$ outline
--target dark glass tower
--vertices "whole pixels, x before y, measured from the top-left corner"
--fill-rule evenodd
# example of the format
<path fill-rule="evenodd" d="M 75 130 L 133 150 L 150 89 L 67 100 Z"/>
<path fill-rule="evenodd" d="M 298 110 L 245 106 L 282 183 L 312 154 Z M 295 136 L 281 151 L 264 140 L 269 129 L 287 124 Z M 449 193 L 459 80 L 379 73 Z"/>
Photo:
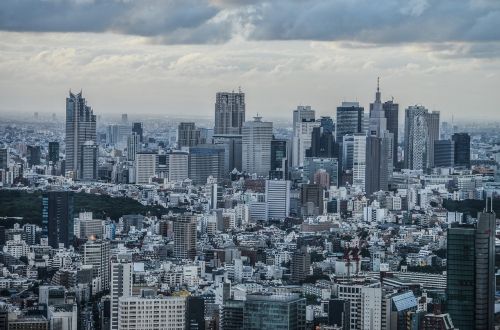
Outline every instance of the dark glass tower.
<path fill-rule="evenodd" d="M 59 161 L 59 142 L 53 141 L 55 142 L 49 142 L 48 153 L 48 160 L 53 163 L 55 163 Z"/>
<path fill-rule="evenodd" d="M 73 224 L 74 220 L 73 210 L 74 200 L 73 193 L 69 191 L 49 191 L 43 195 L 42 202 L 42 236 L 47 237 L 49 245 L 54 248 L 58 248 L 59 243 L 63 243 L 66 248 L 73 242 L 74 228 Z"/>
<path fill-rule="evenodd" d="M 286 179 L 288 176 L 288 168 L 287 145 L 287 140 L 279 139 L 273 139 L 271 142 L 271 162 L 270 179 Z"/>
<path fill-rule="evenodd" d="M 143 123 L 141 122 L 134 122 L 132 126 L 132 131 L 133 135 L 134 133 L 140 137 L 140 142 L 143 142 Z"/>
<path fill-rule="evenodd" d="M 359 103 L 355 102 L 342 102 L 341 106 L 337 108 L 336 138 L 336 141 L 342 141 L 343 136 L 347 134 L 363 133 L 364 125 L 363 126 L 364 116 L 364 108 L 359 106 Z"/>
<path fill-rule="evenodd" d="M 275 329 L 287 329 L 306 330 L 306 320 L 305 316 L 306 304 L 305 298 L 300 298 L 298 294 L 282 295 L 256 295 L 247 295 L 247 300 L 245 301 L 244 314 L 244 320 L 243 329 L 248 330 Z"/>
<path fill-rule="evenodd" d="M 454 144 L 454 165 L 457 167 L 461 167 L 470 168 L 471 164 L 470 159 L 470 137 L 468 133 L 455 133 L 452 137 Z"/>
<path fill-rule="evenodd" d="M 434 143 L 434 167 L 454 167 L 454 142 L 450 140 L 435 140 Z"/>
<path fill-rule="evenodd" d="M 383 108 L 387 122 L 387 130 L 393 134 L 393 163 L 396 168 L 398 161 L 398 149 L 399 127 L 399 104 L 393 102 L 393 100 L 383 102 Z"/>
<path fill-rule="evenodd" d="M 27 158 L 28 166 L 30 167 L 36 165 L 40 165 L 41 154 L 41 150 L 40 146 L 27 146 Z"/>

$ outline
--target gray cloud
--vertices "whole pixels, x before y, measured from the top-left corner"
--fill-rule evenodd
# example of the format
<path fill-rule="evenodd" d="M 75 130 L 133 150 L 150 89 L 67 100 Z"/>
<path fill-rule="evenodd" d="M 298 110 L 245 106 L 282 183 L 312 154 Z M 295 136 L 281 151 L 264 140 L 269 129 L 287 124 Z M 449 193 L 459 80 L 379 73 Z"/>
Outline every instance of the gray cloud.
<path fill-rule="evenodd" d="M 110 31 L 126 34 L 146 36 L 163 43 L 220 43 L 239 35 L 252 40 L 297 40 L 352 41 L 362 43 L 389 44 L 407 42 L 500 42 L 500 2 L 496 0 L 442 0 L 438 1 L 424 0 L 334 0 L 275 0 L 269 1 L 245 0 L 144 0 L 140 1 L 122 0 L 1 0 L 0 5 L 0 29 L 10 31 L 57 32 L 103 32 Z"/>

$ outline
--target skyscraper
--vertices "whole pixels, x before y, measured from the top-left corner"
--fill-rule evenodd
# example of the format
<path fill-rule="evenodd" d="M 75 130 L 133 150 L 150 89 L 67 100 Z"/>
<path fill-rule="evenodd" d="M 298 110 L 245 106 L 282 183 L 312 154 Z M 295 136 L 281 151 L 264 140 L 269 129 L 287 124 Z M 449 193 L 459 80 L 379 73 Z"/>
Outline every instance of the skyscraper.
<path fill-rule="evenodd" d="M 306 330 L 306 318 L 305 314 L 306 308 L 306 302 L 305 298 L 300 298 L 299 294 L 281 295 L 273 295 L 253 294 L 247 296 L 246 302 L 245 300 L 243 329 L 248 330 L 276 329 L 291 330 Z"/>
<path fill-rule="evenodd" d="M 463 167 L 469 169 L 471 165 L 470 156 L 471 152 L 470 151 L 470 135 L 467 133 L 455 133 L 452 137 L 454 145 L 454 166 L 459 167 Z"/>
<path fill-rule="evenodd" d="M 132 133 L 132 135 L 129 135 L 127 139 L 127 159 L 130 161 L 134 161 L 136 157 L 136 154 L 141 151 L 141 146 L 140 137 L 137 133 Z"/>
<path fill-rule="evenodd" d="M 48 242 L 51 247 L 58 248 L 60 243 L 67 247 L 72 244 L 74 232 L 73 200 L 74 201 L 73 193 L 69 191 L 48 191 L 43 195 L 42 202 L 42 234 L 44 237 L 48 237 Z"/>
<path fill-rule="evenodd" d="M 306 157 L 311 157 L 330 158 L 338 156 L 338 148 L 336 148 L 335 139 L 333 134 L 329 128 L 320 126 L 318 127 L 313 127 L 312 131 L 310 148 L 306 150 Z"/>
<path fill-rule="evenodd" d="M 270 179 L 288 179 L 288 157 L 287 140 L 279 139 L 273 139 L 271 142 L 271 169 L 269 175 Z"/>
<path fill-rule="evenodd" d="M 457 225 L 448 229 L 447 248 L 448 257 L 447 262 L 447 309 L 455 326 L 460 329 L 492 329 L 494 325 L 494 307 L 495 285 L 494 275 L 495 271 L 495 240 L 496 216 L 492 209 L 491 203 L 487 201 L 486 211 L 478 213 L 478 222 L 474 225 Z"/>
<path fill-rule="evenodd" d="M 266 195 L 267 211 L 268 219 L 274 219 L 283 220 L 289 216 L 290 210 L 290 194 L 291 182 L 287 180 L 266 180 Z"/>
<path fill-rule="evenodd" d="M 8 148 L 0 148 L 0 169 L 7 169 L 9 164 L 9 155 Z"/>
<path fill-rule="evenodd" d="M 142 141 L 143 143 L 143 123 L 141 122 L 134 122 L 132 126 L 132 133 L 134 133 L 138 135 L 141 143 Z"/>
<path fill-rule="evenodd" d="M 167 154 L 168 174 L 168 180 L 171 182 L 176 182 L 186 180 L 189 176 L 189 155 L 187 152 L 177 151 L 173 151 Z"/>
<path fill-rule="evenodd" d="M 440 111 L 433 111 L 430 113 L 428 113 L 427 117 L 428 133 L 427 148 L 428 164 L 428 168 L 434 168 L 434 142 L 440 138 Z"/>
<path fill-rule="evenodd" d="M 244 172 L 251 174 L 256 174 L 262 177 L 267 177 L 271 168 L 271 142 L 273 138 L 273 122 L 263 122 L 261 117 L 258 116 L 254 117 L 254 121 L 245 122 L 243 125 L 242 152 L 242 168 Z"/>
<path fill-rule="evenodd" d="M 81 148 L 80 169 L 80 180 L 88 181 L 92 181 L 97 180 L 98 176 L 97 170 L 98 166 L 97 167 L 98 157 L 98 146 L 92 141 L 85 141 Z"/>
<path fill-rule="evenodd" d="M 51 141 L 53 142 L 49 142 L 48 149 L 48 161 L 55 163 L 59 161 L 59 142 L 55 141 Z"/>
<path fill-rule="evenodd" d="M 405 167 L 414 170 L 423 170 L 427 168 L 428 162 L 427 149 L 429 137 L 428 132 L 428 126 L 427 122 L 428 116 L 428 111 L 424 106 L 415 105 L 407 108 L 405 112 Z"/>
<path fill-rule="evenodd" d="M 225 157 L 224 166 L 224 172 L 228 173 L 234 170 L 241 171 L 242 169 L 242 135 L 231 135 L 227 134 L 225 135 L 214 135 L 212 138 L 213 144 L 217 145 L 224 148 Z"/>
<path fill-rule="evenodd" d="M 40 146 L 27 146 L 27 159 L 28 167 L 31 167 L 35 165 L 40 165 L 41 155 L 41 150 Z"/>
<path fill-rule="evenodd" d="M 178 148 L 187 147 L 192 147 L 197 145 L 201 143 L 200 138 L 200 130 L 196 128 L 195 122 L 181 122 L 178 126 Z"/>
<path fill-rule="evenodd" d="M 434 143 L 434 167 L 441 167 L 450 168 L 454 166 L 454 142 L 450 140 L 436 140 Z"/>
<path fill-rule="evenodd" d="M 365 134 L 359 133 L 353 135 L 353 168 L 352 166 L 353 174 L 353 181 L 352 185 L 359 188 L 364 191 L 366 186 L 366 182 L 367 150 L 367 138 Z"/>
<path fill-rule="evenodd" d="M 385 113 L 385 117 L 387 120 L 387 130 L 393 134 L 393 164 L 395 168 L 399 160 L 398 159 L 399 123 L 399 104 L 395 103 L 391 100 L 392 101 L 387 101 L 383 103 L 383 108 Z"/>
<path fill-rule="evenodd" d="M 82 147 L 86 141 L 92 141 L 96 142 L 96 118 L 91 107 L 86 104 L 86 100 L 82 96 L 82 92 L 74 94 L 70 91 L 69 96 L 66 100 L 66 134 L 65 138 L 66 152 L 66 170 L 72 172 L 73 178 L 82 178 L 79 173 L 81 164 L 82 152 Z"/>
<path fill-rule="evenodd" d="M 290 161 L 292 166 L 297 167 L 302 166 L 306 154 L 306 150 L 310 148 L 311 144 L 312 131 L 314 127 L 320 126 L 320 123 L 315 121 L 315 111 L 309 106 L 297 106 L 297 109 L 293 111 L 293 127 L 291 157 Z"/>
<path fill-rule="evenodd" d="M 242 130 L 243 122 L 245 122 L 245 94 L 241 90 L 237 92 L 220 92 L 216 94 L 215 111 L 215 124 L 214 133 L 215 135 L 222 134 L 242 134 Z"/>
<path fill-rule="evenodd" d="M 179 216 L 173 220 L 174 244 L 174 255 L 176 258 L 189 259 L 194 259 L 196 255 L 197 229 L 196 231 L 197 220 L 196 215 L 185 214 Z"/>
<path fill-rule="evenodd" d="M 349 134 L 364 133 L 364 108 L 359 106 L 359 102 L 342 102 L 341 106 L 337 107 L 337 111 L 336 136 L 336 141 L 342 141 L 344 135 Z"/>
<path fill-rule="evenodd" d="M 154 177 L 156 172 L 156 166 L 157 154 L 152 152 L 140 152 L 136 153 L 135 164 L 135 173 L 136 171 L 135 179 L 136 184 L 145 184 L 149 183 L 150 178 Z"/>
<path fill-rule="evenodd" d="M 308 253 L 306 248 L 302 248 L 297 250 L 292 254 L 290 267 L 291 269 L 291 280 L 295 283 L 299 283 L 305 280 L 309 276 L 310 270 L 310 265 L 311 261 L 310 258 L 310 254 Z"/>
<path fill-rule="evenodd" d="M 224 164 L 225 158 L 225 151 L 223 146 L 206 144 L 204 145 L 199 145 L 195 147 L 191 147 L 189 153 L 189 177 L 193 182 L 193 184 L 199 185 L 206 184 L 208 177 L 212 176 L 218 180 L 222 180 L 230 173 L 225 173 L 225 168 Z"/>

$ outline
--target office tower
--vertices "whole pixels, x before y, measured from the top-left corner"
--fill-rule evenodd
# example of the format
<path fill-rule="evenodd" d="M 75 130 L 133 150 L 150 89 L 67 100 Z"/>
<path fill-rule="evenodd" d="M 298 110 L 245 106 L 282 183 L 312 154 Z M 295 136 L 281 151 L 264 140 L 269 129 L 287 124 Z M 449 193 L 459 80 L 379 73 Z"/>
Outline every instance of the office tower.
<path fill-rule="evenodd" d="M 300 298 L 299 294 L 279 295 L 249 294 L 245 302 L 244 313 L 244 320 L 243 329 L 248 330 L 274 329 L 293 330 L 306 330 L 306 302 L 305 298 Z"/>
<path fill-rule="evenodd" d="M 311 264 L 310 255 L 305 248 L 297 250 L 292 254 L 290 267 L 291 271 L 291 281 L 295 283 L 299 283 L 305 280 L 309 276 L 310 272 L 310 266 Z"/>
<path fill-rule="evenodd" d="M 141 143 L 143 142 L 143 123 L 141 122 L 134 122 L 132 125 L 132 133 L 138 135 Z"/>
<path fill-rule="evenodd" d="M 296 123 L 294 129 L 294 134 L 292 138 L 292 166 L 297 167 L 303 166 L 304 160 L 307 150 L 311 148 L 312 137 L 313 129 L 320 126 L 320 122 L 317 122 L 312 119 L 304 119 L 301 121 Z"/>
<path fill-rule="evenodd" d="M 176 151 L 172 151 L 167 154 L 168 182 L 178 182 L 183 181 L 189 177 L 189 154 L 186 152 Z"/>
<path fill-rule="evenodd" d="M 125 113 L 121 115 L 121 123 L 124 125 L 128 125 L 128 115 Z"/>
<path fill-rule="evenodd" d="M 283 220 L 289 216 L 290 210 L 290 194 L 291 182 L 287 180 L 266 180 L 266 191 L 267 215 L 269 220 Z"/>
<path fill-rule="evenodd" d="M 331 299 L 327 301 L 325 307 L 326 311 L 324 311 L 328 313 L 328 325 L 337 327 L 339 329 L 346 330 L 350 330 L 350 304 L 348 300 L 336 299 Z"/>
<path fill-rule="evenodd" d="M 428 128 L 427 119 L 429 118 L 427 109 L 422 106 L 415 105 L 407 108 L 405 112 L 405 150 L 404 154 L 405 160 L 405 167 L 414 170 L 423 170 L 427 168 L 427 164 L 428 158 L 427 154 L 428 138 Z"/>
<path fill-rule="evenodd" d="M 293 110 L 293 120 L 292 127 L 294 134 L 296 130 L 296 124 L 300 122 L 310 122 L 315 121 L 315 110 L 312 109 L 311 106 L 297 106 L 297 109 Z"/>
<path fill-rule="evenodd" d="M 53 141 L 54 142 L 49 142 L 48 149 L 48 161 L 52 162 L 54 164 L 59 161 L 59 142 Z"/>
<path fill-rule="evenodd" d="M 118 329 L 122 330 L 143 329 L 158 329 L 181 330 L 185 330 L 186 315 L 186 298 L 170 296 L 170 297 L 150 295 L 148 296 L 139 296 L 123 297 L 119 299 Z"/>
<path fill-rule="evenodd" d="M 367 158 L 366 160 L 367 152 L 367 137 L 363 134 L 359 133 L 353 135 L 353 168 L 352 166 L 353 174 L 353 186 L 358 188 L 364 191 L 366 186 L 366 174 Z"/>
<path fill-rule="evenodd" d="M 28 167 L 31 167 L 36 165 L 40 165 L 41 153 L 41 151 L 40 146 L 27 146 L 27 159 Z"/>
<path fill-rule="evenodd" d="M 380 190 L 387 190 L 387 176 L 383 177 L 387 172 L 383 172 L 388 170 L 381 167 L 381 163 L 387 166 L 387 161 L 384 163 L 382 159 L 384 149 L 383 148 L 381 139 L 373 136 L 366 137 L 365 161 L 364 165 L 365 171 L 364 187 L 362 187 L 363 191 L 368 195 Z M 360 162 L 356 162 L 356 169 L 362 169 L 362 157 L 359 158 L 355 160 L 361 160 Z M 353 178 L 353 184 L 358 181 Z M 355 169 L 355 175 L 358 174 Z M 362 174 L 362 171 L 358 172 Z"/>
<path fill-rule="evenodd" d="M 118 320 L 119 298 L 124 297 L 128 297 L 132 296 L 133 271 L 133 267 L 132 263 L 124 260 L 112 260 L 111 263 L 111 277 L 110 288 L 111 304 L 110 302 L 111 311 L 110 315 L 111 321 L 111 330 L 118 330 Z"/>
<path fill-rule="evenodd" d="M 439 124 L 440 118 L 440 111 L 433 111 L 427 115 L 428 134 L 428 138 L 427 143 L 428 168 L 434 168 L 434 142 L 440 138 L 439 130 L 441 125 Z"/>
<path fill-rule="evenodd" d="M 128 136 L 132 133 L 131 130 L 130 126 L 126 125 L 125 125 L 111 124 L 113 125 L 108 125 L 106 131 L 106 143 L 113 146 L 119 146 L 121 147 L 127 140 Z"/>
<path fill-rule="evenodd" d="M 193 330 L 205 330 L 205 302 L 202 296 L 188 296 L 186 299 L 186 329 Z"/>
<path fill-rule="evenodd" d="M 181 122 L 178 126 L 178 143 L 177 143 L 179 150 L 183 147 L 190 147 L 197 146 L 200 142 L 201 137 L 200 136 L 200 130 L 196 128 L 195 123 L 193 122 Z"/>
<path fill-rule="evenodd" d="M 300 199 L 301 205 L 301 215 L 304 217 L 315 217 L 323 214 L 324 208 L 324 204 L 323 200 L 324 196 L 324 192 L 323 188 L 319 185 L 315 184 L 303 184 L 301 187 Z"/>
<path fill-rule="evenodd" d="M 174 245 L 174 255 L 176 258 L 189 259 L 194 259 L 196 255 L 197 229 L 196 230 L 197 223 L 197 219 L 195 215 L 191 215 L 185 214 L 173 219 Z"/>
<path fill-rule="evenodd" d="M 222 307 L 221 311 L 220 324 L 221 322 L 220 330 L 239 330 L 243 329 L 244 319 L 244 311 L 245 301 L 241 300 L 227 300 Z"/>
<path fill-rule="evenodd" d="M 287 140 L 281 139 L 273 139 L 271 142 L 271 169 L 269 175 L 269 179 L 278 179 L 283 180 L 288 178 L 288 157 Z"/>
<path fill-rule="evenodd" d="M 361 290 L 361 329 L 381 330 L 382 320 L 382 289 L 379 287 L 363 287 Z"/>
<path fill-rule="evenodd" d="M 0 148 L 0 170 L 3 169 L 7 169 L 9 164 L 9 155 L 8 148 Z"/>
<path fill-rule="evenodd" d="M 434 167 L 441 167 L 450 168 L 454 166 L 454 142 L 451 140 L 436 140 L 434 143 Z"/>
<path fill-rule="evenodd" d="M 245 94 L 240 90 L 237 92 L 219 92 L 216 94 L 215 111 L 215 124 L 214 133 L 215 135 L 224 134 L 242 134 L 242 127 L 245 120 Z"/>
<path fill-rule="evenodd" d="M 207 180 L 210 176 L 218 180 L 223 180 L 229 173 L 224 173 L 224 167 L 225 153 L 223 147 L 216 145 L 199 145 L 195 147 L 191 147 L 189 151 L 189 177 L 195 185 L 201 185 L 206 184 Z"/>
<path fill-rule="evenodd" d="M 82 92 L 74 94 L 70 91 L 69 96 L 66 100 L 66 133 L 65 138 L 66 162 L 65 160 L 66 171 L 72 172 L 72 177 L 78 179 L 81 177 L 79 173 L 82 155 L 81 154 L 83 144 L 87 141 L 92 141 L 96 142 L 96 118 L 91 107 L 86 104 L 86 100 L 82 96 Z"/>
<path fill-rule="evenodd" d="M 93 272 L 93 278 L 98 279 L 100 286 L 97 291 L 99 292 L 109 289 L 110 277 L 110 263 L 110 246 L 109 241 L 103 240 L 89 240 L 83 245 L 83 249 L 82 258 L 83 256 L 82 264 L 85 265 L 92 266 Z"/>
<path fill-rule="evenodd" d="M 468 169 L 471 167 L 470 154 L 471 154 L 470 149 L 470 135 L 467 133 L 456 133 L 452 135 L 452 140 L 454 144 L 454 166 L 459 167 L 463 167 Z"/>
<path fill-rule="evenodd" d="M 228 173 L 232 172 L 235 169 L 240 172 L 242 171 L 242 135 L 231 135 L 228 134 L 224 135 L 213 135 L 212 140 L 213 144 L 223 147 L 225 151 L 224 171 Z"/>
<path fill-rule="evenodd" d="M 72 192 L 68 191 L 49 191 L 44 194 L 42 200 L 42 237 L 48 237 L 48 242 L 51 247 L 58 248 L 60 244 L 64 244 L 65 247 L 69 247 L 73 240 L 74 225 L 73 204 L 74 197 Z"/>
<path fill-rule="evenodd" d="M 393 159 L 393 166 L 396 167 L 398 160 L 399 124 L 399 105 L 392 100 L 383 103 L 383 108 L 385 115 L 386 120 L 387 118 L 387 129 L 393 136 L 393 153 L 392 151 Z"/>
<path fill-rule="evenodd" d="M 253 121 L 243 123 L 242 136 L 242 170 L 247 173 L 252 174 L 256 174 L 261 177 L 267 177 L 271 168 L 271 142 L 273 138 L 273 122 L 263 122 L 261 117 L 256 116 Z"/>
<path fill-rule="evenodd" d="M 81 147 L 80 170 L 80 180 L 87 181 L 92 181 L 97 180 L 98 176 L 97 170 L 98 166 L 98 147 L 94 141 L 85 141 Z"/>
<path fill-rule="evenodd" d="M 76 303 L 74 304 L 70 304 L 54 305 L 48 306 L 47 313 L 47 317 L 50 322 L 49 329 L 61 329 L 74 330 L 78 329 L 78 309 Z"/>
<path fill-rule="evenodd" d="M 495 324 L 494 320 L 495 314 L 495 245 L 496 215 L 493 211 L 492 198 L 488 204 L 489 197 L 486 201 L 487 205 L 485 212 L 478 213 L 478 219 L 475 237 L 475 325 L 475 329 L 492 329 Z"/>
<path fill-rule="evenodd" d="M 306 157 L 315 157 L 330 158 L 338 156 L 338 151 L 336 147 L 335 143 L 334 134 L 320 126 L 318 127 L 313 127 L 312 131 L 311 140 L 311 144 L 310 148 L 306 150 Z"/>
<path fill-rule="evenodd" d="M 345 134 L 341 143 L 342 148 L 341 151 L 342 167 L 342 171 L 352 170 L 353 168 L 354 143 L 354 135 L 352 134 L 347 134 L 346 136 Z"/>
<path fill-rule="evenodd" d="M 329 178 L 329 186 L 338 186 L 338 167 L 339 167 L 337 158 L 326 158 L 310 157 L 306 157 L 304 163 L 304 177 L 311 183 L 315 183 L 314 177 L 316 173 L 320 170 L 324 170 L 328 174 Z"/>
<path fill-rule="evenodd" d="M 319 122 L 320 120 L 320 125 L 323 129 L 323 132 L 328 133 L 335 134 L 335 125 L 332 118 L 329 116 L 321 116 Z"/>
<path fill-rule="evenodd" d="M 150 178 L 154 177 L 156 172 L 156 166 L 157 154 L 152 152 L 140 152 L 136 153 L 135 166 L 135 173 L 136 171 L 135 182 L 138 184 L 147 184 L 150 182 Z"/>
<path fill-rule="evenodd" d="M 129 135 L 127 139 L 127 159 L 130 161 L 134 161 L 136 157 L 135 157 L 137 153 L 141 151 L 141 146 L 140 137 L 137 133 L 132 133 L 132 135 Z"/>
<path fill-rule="evenodd" d="M 336 134 L 336 141 L 343 141 L 343 136 L 347 134 L 364 133 L 364 108 L 359 106 L 359 102 L 342 102 L 341 106 L 337 107 L 337 111 Z"/>

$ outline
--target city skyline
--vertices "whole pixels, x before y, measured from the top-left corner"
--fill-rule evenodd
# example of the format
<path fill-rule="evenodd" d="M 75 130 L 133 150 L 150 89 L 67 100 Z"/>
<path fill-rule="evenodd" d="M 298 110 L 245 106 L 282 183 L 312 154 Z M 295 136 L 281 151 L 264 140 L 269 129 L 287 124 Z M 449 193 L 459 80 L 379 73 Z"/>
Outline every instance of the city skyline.
<path fill-rule="evenodd" d="M 219 90 L 232 91 L 241 86 L 247 95 L 247 113 L 253 116 L 256 112 L 284 117 L 297 104 L 312 105 L 320 115 L 331 113 L 341 101 L 358 101 L 366 107 L 371 100 L 373 82 L 378 75 L 388 101 L 392 95 L 402 107 L 419 104 L 441 112 L 443 118 L 467 119 L 474 115 L 498 117 L 498 97 L 495 91 L 500 82 L 497 72 L 500 67 L 500 37 L 495 26 L 500 7 L 497 2 L 483 0 L 465 1 L 458 4 L 451 1 L 410 1 L 402 5 L 384 1 L 375 6 L 368 1 L 346 2 L 311 1 L 285 2 L 196 1 L 191 3 L 147 1 L 157 11 L 149 11 L 132 2 L 66 0 L 64 5 L 51 1 L 27 1 L 20 4 L 10 0 L 0 3 L 0 13 L 7 18 L 0 23 L 0 74 L 2 78 L 0 113 L 37 111 L 61 113 L 60 97 L 70 88 L 83 89 L 100 113 L 145 113 L 172 115 L 180 112 L 190 115 L 208 116 L 213 108 L 212 94 Z M 343 24 L 350 15 L 358 20 L 359 24 Z M 24 19 L 25 5 L 34 12 Z M 114 18 L 110 21 L 104 18 L 111 10 Z M 73 18 L 64 21 L 59 15 Z"/>

